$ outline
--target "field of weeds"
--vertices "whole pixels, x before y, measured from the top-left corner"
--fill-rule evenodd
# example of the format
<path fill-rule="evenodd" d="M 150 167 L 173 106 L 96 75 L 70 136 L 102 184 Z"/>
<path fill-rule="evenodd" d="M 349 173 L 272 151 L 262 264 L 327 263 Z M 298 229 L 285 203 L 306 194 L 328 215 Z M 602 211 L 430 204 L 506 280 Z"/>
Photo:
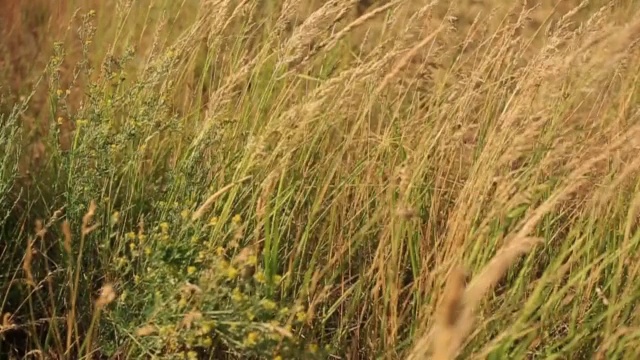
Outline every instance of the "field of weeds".
<path fill-rule="evenodd" d="M 640 0 L 546 1 L 314 0 L 48 1 L 0 0 L 0 315 L 0 359 L 640 359 L 640 280 Z"/>

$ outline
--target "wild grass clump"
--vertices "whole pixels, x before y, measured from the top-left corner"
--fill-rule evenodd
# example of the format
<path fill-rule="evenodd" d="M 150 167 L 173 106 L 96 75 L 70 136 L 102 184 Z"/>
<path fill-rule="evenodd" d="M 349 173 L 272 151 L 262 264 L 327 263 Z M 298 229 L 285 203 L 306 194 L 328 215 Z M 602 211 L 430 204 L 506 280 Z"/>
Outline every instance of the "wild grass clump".
<path fill-rule="evenodd" d="M 639 138 L 640 10 L 635 2 L 582 2 L 564 10 L 510 3 L 473 14 L 432 1 L 392 1 L 367 5 L 359 1 L 206 1 L 159 4 L 145 1 L 96 4 L 94 9 L 75 8 L 60 19 L 71 24 L 54 45 L 34 84 L 11 86 L 11 106 L 0 117 L 0 233 L 2 237 L 2 352 L 66 358 L 259 358 L 407 358 L 412 359 L 577 357 L 630 358 L 637 356 L 637 267 Z"/>

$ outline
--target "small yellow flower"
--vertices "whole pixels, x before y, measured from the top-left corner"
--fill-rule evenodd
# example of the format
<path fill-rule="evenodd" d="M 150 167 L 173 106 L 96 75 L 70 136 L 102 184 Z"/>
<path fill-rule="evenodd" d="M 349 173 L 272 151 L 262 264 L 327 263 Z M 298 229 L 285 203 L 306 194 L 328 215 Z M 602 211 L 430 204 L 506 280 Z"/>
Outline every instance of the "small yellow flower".
<path fill-rule="evenodd" d="M 129 242 L 129 247 L 132 252 L 136 250 L 136 244 L 132 242 L 130 244 Z"/>
<path fill-rule="evenodd" d="M 275 284 L 279 284 L 282 280 L 282 276 L 277 274 L 273 276 L 273 281 Z"/>
<path fill-rule="evenodd" d="M 229 279 L 235 279 L 237 276 L 239 272 L 238 271 L 235 267 L 231 266 L 230 266 L 227 268 L 226 275 Z"/>
<path fill-rule="evenodd" d="M 181 308 L 185 307 L 187 305 L 187 301 L 183 296 L 179 301 L 178 303 L 178 307 Z"/>
<path fill-rule="evenodd" d="M 196 261 L 200 263 L 204 261 L 206 258 L 206 253 L 203 251 L 199 251 L 198 254 L 197 259 Z"/>
<path fill-rule="evenodd" d="M 187 273 L 190 275 L 195 273 L 197 269 L 195 266 L 189 266 L 187 269 Z"/>
<path fill-rule="evenodd" d="M 264 299 L 260 301 L 260 304 L 264 309 L 269 310 L 273 310 L 277 308 L 277 304 L 273 301 L 268 299 Z"/>
<path fill-rule="evenodd" d="M 206 323 L 202 325 L 199 331 L 199 332 L 200 335 L 204 335 L 209 333 L 212 331 L 212 327 L 210 324 Z"/>
<path fill-rule="evenodd" d="M 111 219 L 111 224 L 112 226 L 118 223 L 120 219 L 120 212 L 116 211 L 112 214 Z"/>
<path fill-rule="evenodd" d="M 151 255 L 152 251 L 152 249 L 151 248 L 147 246 L 146 248 L 145 246 L 144 252 L 147 256 Z"/>
<path fill-rule="evenodd" d="M 166 325 L 159 328 L 159 335 L 163 337 L 165 337 L 173 333 L 173 330 L 171 326 L 170 325 Z"/>
<path fill-rule="evenodd" d="M 303 322 L 305 321 L 307 317 L 305 312 L 301 311 L 300 311 L 296 313 L 296 320 L 299 322 Z"/>
<path fill-rule="evenodd" d="M 56 92 L 57 96 L 60 96 L 58 97 L 62 96 L 63 92 L 61 89 L 58 89 Z"/>
<path fill-rule="evenodd" d="M 141 242 L 141 243 L 145 241 L 147 237 L 146 236 L 145 234 L 139 234 L 138 237 L 139 242 Z"/>
<path fill-rule="evenodd" d="M 251 321 L 255 320 L 255 315 L 252 310 L 247 310 L 246 313 L 247 318 L 250 322 Z"/>
<path fill-rule="evenodd" d="M 191 351 L 187 352 L 187 358 L 190 360 L 194 360 L 198 359 L 198 354 L 194 351 Z"/>
<path fill-rule="evenodd" d="M 222 247 L 220 246 L 216 248 L 216 253 L 219 257 L 220 256 L 224 255 L 225 251 L 226 250 Z"/>
<path fill-rule="evenodd" d="M 317 344 L 313 344 L 313 343 L 308 345 L 308 351 L 313 354 L 315 354 L 317 353 L 319 348 Z"/>
<path fill-rule="evenodd" d="M 209 224 L 211 226 L 215 226 L 218 222 L 219 218 L 216 216 L 215 216 L 210 219 Z"/>
<path fill-rule="evenodd" d="M 220 260 L 218 263 L 218 267 L 220 271 L 226 272 L 230 265 L 227 260 Z"/>
<path fill-rule="evenodd" d="M 285 306 L 280 309 L 279 314 L 282 316 L 284 316 L 288 314 L 290 309 L 289 308 Z"/>
<path fill-rule="evenodd" d="M 283 360 L 282 356 L 278 355 L 276 355 L 273 360 Z"/>
<path fill-rule="evenodd" d="M 132 240 L 134 240 L 136 238 L 136 234 L 133 232 L 128 232 L 126 235 L 127 239 Z"/>
<path fill-rule="evenodd" d="M 258 343 L 257 342 L 259 338 L 259 336 L 258 332 L 253 331 L 249 333 L 248 333 L 244 341 L 244 344 L 248 346 L 253 346 Z"/>
<path fill-rule="evenodd" d="M 65 120 L 61 117 L 58 117 L 57 120 L 57 124 L 62 125 L 64 121 Z"/>
<path fill-rule="evenodd" d="M 185 337 L 185 343 L 186 343 L 188 347 L 190 347 L 194 345 L 196 345 L 196 339 L 194 335 L 192 334 L 187 334 Z"/>
<path fill-rule="evenodd" d="M 206 337 L 202 339 L 201 344 L 202 346 L 206 347 L 210 347 L 213 343 L 211 338 L 210 337 Z"/>
<path fill-rule="evenodd" d="M 237 225 L 242 221 L 241 215 L 237 214 L 232 218 L 232 222 Z"/>
<path fill-rule="evenodd" d="M 253 277 L 257 282 L 262 284 L 265 283 L 266 279 L 266 278 L 263 272 L 261 271 L 256 271 L 256 272 Z"/>
<path fill-rule="evenodd" d="M 283 335 L 277 332 L 273 332 L 268 335 L 269 339 L 280 342 L 283 338 Z"/>
<path fill-rule="evenodd" d="M 168 233 L 169 225 L 167 222 L 163 222 L 159 224 L 160 229 L 163 234 L 167 234 Z"/>
<path fill-rule="evenodd" d="M 236 287 L 232 292 L 231 298 L 234 302 L 238 303 L 242 301 L 243 299 L 242 293 L 241 293 L 240 289 Z"/>
<path fill-rule="evenodd" d="M 193 236 L 190 241 L 191 241 L 191 244 L 195 244 L 194 245 L 199 243 L 199 238 L 197 236 Z"/>
<path fill-rule="evenodd" d="M 189 211 L 185 209 L 186 210 L 183 210 L 180 214 L 183 220 L 186 220 L 187 219 L 189 215 Z"/>

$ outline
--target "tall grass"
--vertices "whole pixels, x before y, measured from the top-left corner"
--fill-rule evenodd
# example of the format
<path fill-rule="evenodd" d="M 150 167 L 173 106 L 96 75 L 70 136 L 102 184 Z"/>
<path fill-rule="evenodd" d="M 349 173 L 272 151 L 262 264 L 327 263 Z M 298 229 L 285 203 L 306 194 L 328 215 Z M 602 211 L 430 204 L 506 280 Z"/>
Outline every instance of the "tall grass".
<path fill-rule="evenodd" d="M 69 23 L 32 86 L 12 86 L 13 96 L 0 121 L 0 211 L 2 275 L 2 352 L 24 355 L 61 358 L 257 358 L 442 359 L 467 358 L 637 358 L 638 246 L 640 103 L 640 10 L 635 1 L 583 4 L 559 11 L 514 4 L 463 17 L 460 9 L 429 1 L 393 1 L 365 6 L 360 1 L 252 1 L 148 2 L 140 0 L 96 5 L 92 10 L 72 3 L 61 18 Z M 35 117 L 36 133 L 23 120 Z"/>

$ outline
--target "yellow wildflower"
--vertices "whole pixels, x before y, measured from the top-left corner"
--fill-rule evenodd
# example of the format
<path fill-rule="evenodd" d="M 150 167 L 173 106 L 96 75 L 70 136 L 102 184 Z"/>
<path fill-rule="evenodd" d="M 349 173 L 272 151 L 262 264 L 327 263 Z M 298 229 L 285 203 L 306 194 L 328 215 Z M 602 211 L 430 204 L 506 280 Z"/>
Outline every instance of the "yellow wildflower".
<path fill-rule="evenodd" d="M 218 263 L 218 267 L 220 271 L 226 272 L 227 270 L 230 266 L 229 262 L 225 260 L 220 260 Z"/>
<path fill-rule="evenodd" d="M 317 353 L 319 348 L 317 344 L 313 344 L 313 343 L 308 345 L 308 351 L 313 354 Z"/>
<path fill-rule="evenodd" d="M 195 266 L 189 266 L 187 269 L 187 273 L 190 275 L 195 273 L 197 269 Z"/>
<path fill-rule="evenodd" d="M 259 338 L 259 336 L 258 332 L 253 331 L 249 333 L 248 333 L 244 341 L 244 344 L 248 346 L 254 346 L 257 342 Z"/>
<path fill-rule="evenodd" d="M 210 219 L 209 224 L 211 226 L 215 226 L 218 222 L 219 218 L 216 216 L 215 216 Z"/>
<path fill-rule="evenodd" d="M 232 292 L 231 299 L 235 302 L 237 303 L 243 300 L 243 297 L 241 292 L 239 288 L 236 287 Z"/>
<path fill-rule="evenodd" d="M 235 279 L 237 276 L 239 272 L 235 267 L 231 266 L 230 265 L 227 269 L 226 274 L 229 279 Z"/>
<path fill-rule="evenodd" d="M 172 334 L 174 332 L 172 327 L 170 325 L 166 325 L 159 328 L 159 335 L 163 337 L 165 337 Z"/>
<path fill-rule="evenodd" d="M 262 284 L 265 283 L 266 279 L 266 278 L 263 272 L 261 271 L 256 271 L 256 272 L 253 277 L 257 282 Z"/>
<path fill-rule="evenodd" d="M 200 336 L 201 335 L 204 335 L 209 333 L 212 331 L 212 327 L 209 323 L 205 323 L 204 325 L 203 323 L 199 331 Z"/>
<path fill-rule="evenodd" d="M 187 219 L 189 215 L 189 211 L 185 209 L 186 210 L 183 210 L 180 214 L 183 220 L 186 220 Z"/>
<path fill-rule="evenodd" d="M 206 337 L 201 340 L 200 344 L 205 347 L 210 347 L 213 343 L 211 338 L 210 337 Z"/>
<path fill-rule="evenodd" d="M 232 218 L 232 222 L 237 225 L 242 221 L 241 215 L 237 214 Z"/>
<path fill-rule="evenodd" d="M 226 250 L 222 247 L 220 246 L 216 248 L 216 253 L 219 257 L 220 256 L 224 255 L 225 251 Z"/>
<path fill-rule="evenodd" d="M 191 346 L 196 345 L 196 339 L 194 335 L 190 333 L 185 336 L 185 343 L 187 344 L 188 348 L 193 347 Z"/>
<path fill-rule="evenodd" d="M 260 301 L 260 305 L 265 309 L 268 310 L 272 310 L 276 309 L 277 305 L 274 301 L 267 299 L 263 299 Z"/>
<path fill-rule="evenodd" d="M 304 322 L 306 320 L 307 316 L 306 317 L 306 312 L 300 311 L 299 310 L 296 314 L 296 320 L 299 322 Z"/>
<path fill-rule="evenodd" d="M 285 306 L 286 307 L 282 307 L 279 312 L 280 315 L 283 316 L 288 314 L 290 310 L 289 308 Z"/>
<path fill-rule="evenodd" d="M 118 223 L 120 218 L 120 212 L 116 211 L 112 214 L 111 219 L 111 224 L 112 226 Z"/>
<path fill-rule="evenodd" d="M 187 301 L 183 296 L 179 301 L 178 303 L 178 307 L 181 308 L 185 307 L 187 305 Z"/>

